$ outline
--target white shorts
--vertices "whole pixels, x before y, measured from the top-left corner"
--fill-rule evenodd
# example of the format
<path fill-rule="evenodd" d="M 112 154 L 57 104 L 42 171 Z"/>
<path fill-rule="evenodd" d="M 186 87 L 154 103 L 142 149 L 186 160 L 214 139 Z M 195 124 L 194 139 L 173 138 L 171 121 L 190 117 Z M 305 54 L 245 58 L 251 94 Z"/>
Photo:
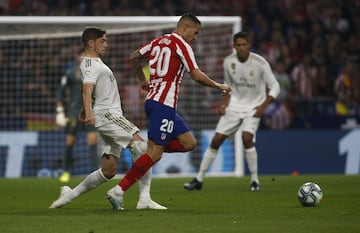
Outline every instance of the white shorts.
<path fill-rule="evenodd" d="M 220 118 L 217 124 L 216 131 L 216 133 L 219 133 L 228 136 L 230 136 L 234 134 L 238 131 L 240 127 L 242 127 L 242 131 L 246 131 L 252 133 L 254 136 L 259 126 L 260 122 L 261 119 L 253 116 L 255 112 L 256 111 L 247 112 L 243 112 L 231 111 L 230 109 L 226 109 L 226 113 L 222 116 Z"/>
<path fill-rule="evenodd" d="M 122 114 L 111 112 L 107 112 L 104 116 L 107 120 L 107 122 L 97 127 L 101 139 L 102 153 L 114 155 L 114 156 L 119 158 L 122 150 L 122 148 L 126 148 L 132 140 L 134 134 L 136 134 L 140 129 L 137 127 L 123 116 Z"/>

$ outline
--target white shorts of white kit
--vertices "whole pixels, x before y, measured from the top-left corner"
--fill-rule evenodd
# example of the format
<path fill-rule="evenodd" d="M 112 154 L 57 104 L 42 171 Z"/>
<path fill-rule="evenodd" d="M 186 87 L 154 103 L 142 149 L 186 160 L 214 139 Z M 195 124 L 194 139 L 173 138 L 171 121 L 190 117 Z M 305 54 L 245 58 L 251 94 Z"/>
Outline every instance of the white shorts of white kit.
<path fill-rule="evenodd" d="M 107 112 L 103 115 L 102 124 L 99 126 L 97 128 L 101 138 L 102 153 L 114 155 L 115 157 L 119 158 L 121 153 L 122 149 L 127 147 L 131 141 L 133 137 L 139 130 L 133 123 L 128 120 L 120 113 L 115 111 L 110 111 L 112 112 Z"/>
<path fill-rule="evenodd" d="M 252 133 L 254 136 L 259 126 L 260 122 L 261 119 L 253 116 L 255 114 L 255 110 L 253 110 L 249 112 L 245 112 L 231 111 L 230 109 L 226 109 L 226 110 L 225 114 L 221 116 L 217 124 L 216 129 L 216 133 L 219 133 L 225 135 L 230 136 L 236 133 L 239 129 L 241 126 L 242 131 L 246 131 Z"/>

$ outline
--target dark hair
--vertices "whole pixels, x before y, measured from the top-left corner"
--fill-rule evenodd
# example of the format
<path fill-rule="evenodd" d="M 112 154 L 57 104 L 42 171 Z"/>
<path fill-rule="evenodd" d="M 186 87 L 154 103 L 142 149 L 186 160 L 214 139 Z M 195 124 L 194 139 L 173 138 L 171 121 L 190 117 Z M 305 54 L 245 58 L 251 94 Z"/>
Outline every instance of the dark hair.
<path fill-rule="evenodd" d="M 191 13 L 186 13 L 184 14 L 183 14 L 179 20 L 178 25 L 181 21 L 182 22 L 185 20 L 189 20 L 201 26 L 201 22 L 198 18 L 198 17 Z"/>
<path fill-rule="evenodd" d="M 242 38 L 246 40 L 247 41 L 249 41 L 248 34 L 248 33 L 244 31 L 241 31 L 233 35 L 233 42 L 235 45 L 235 41 L 239 38 Z"/>
<path fill-rule="evenodd" d="M 89 40 L 95 40 L 102 37 L 105 33 L 106 35 L 106 30 L 101 29 L 96 27 L 88 27 L 83 31 L 82 38 L 82 42 L 84 46 L 86 46 Z"/>

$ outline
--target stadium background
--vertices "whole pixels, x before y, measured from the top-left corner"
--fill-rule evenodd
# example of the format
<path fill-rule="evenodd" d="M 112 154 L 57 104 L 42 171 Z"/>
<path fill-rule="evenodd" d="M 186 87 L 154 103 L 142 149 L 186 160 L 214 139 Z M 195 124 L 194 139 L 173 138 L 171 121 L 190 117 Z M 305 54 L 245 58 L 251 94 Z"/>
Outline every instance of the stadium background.
<path fill-rule="evenodd" d="M 62 0 L 54 1 L 38 0 L 30 1 L 0 1 L 0 15 L 11 16 L 171 16 L 190 11 L 200 16 L 241 16 L 242 28 L 250 33 L 253 51 L 263 55 L 271 64 L 275 74 L 281 83 L 282 91 L 277 101 L 269 107 L 258 135 L 259 174 L 280 173 L 343 173 L 350 174 L 359 173 L 360 159 L 359 139 L 360 107 L 359 46 L 360 0 L 319 0 L 307 1 L 285 0 L 273 1 L 249 0 L 199 1 L 164 0 L 130 1 L 70 1 Z M 63 150 L 64 132 L 54 125 L 55 107 L 55 91 L 66 68 L 72 65 L 73 57 L 80 45 L 77 37 L 50 39 L 6 39 L 7 35 L 26 33 L 27 28 L 1 24 L 0 59 L 0 176 L 10 177 L 23 176 L 49 176 L 60 167 Z M 171 155 L 177 166 L 158 167 L 158 174 L 195 172 L 201 153 L 207 145 L 218 118 L 216 111 L 221 99 L 217 94 L 206 88 L 200 88 L 193 82 L 185 80 L 179 111 L 189 123 L 200 143 L 196 150 L 184 156 Z M 142 129 L 146 127 L 142 104 L 135 81 L 131 76 L 128 60 L 128 54 L 140 44 L 153 37 L 153 33 L 134 33 L 124 37 L 110 36 L 110 51 L 105 60 L 114 70 L 117 76 L 122 97 L 125 115 Z M 210 33 L 202 32 L 194 46 L 201 68 L 218 81 L 222 79 L 221 63 L 223 58 L 231 51 L 231 31 L 221 28 Z M 223 148 L 213 170 L 214 174 L 232 172 L 234 168 L 233 143 L 231 138 Z M 80 135 L 75 151 L 77 158 L 74 167 L 75 175 L 88 173 L 87 153 L 83 135 Z M 12 167 L 8 154 L 27 154 L 21 158 L 20 168 Z M 126 150 L 118 173 L 125 172 L 130 162 Z M 30 28 L 31 33 L 36 28 Z"/>

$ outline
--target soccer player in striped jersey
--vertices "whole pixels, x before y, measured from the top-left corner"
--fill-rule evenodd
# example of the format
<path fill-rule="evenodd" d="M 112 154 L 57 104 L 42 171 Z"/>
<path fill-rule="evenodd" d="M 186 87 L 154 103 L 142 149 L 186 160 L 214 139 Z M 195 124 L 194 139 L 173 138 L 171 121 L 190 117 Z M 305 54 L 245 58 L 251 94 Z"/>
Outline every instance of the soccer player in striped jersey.
<path fill-rule="evenodd" d="M 136 73 L 138 79 L 142 88 L 148 91 L 145 103 L 145 110 L 148 120 L 148 151 L 138 158 L 123 179 L 114 187 L 107 192 L 107 197 L 114 209 L 122 209 L 123 196 L 124 192 L 140 178 L 149 169 L 157 162 L 161 159 L 163 152 L 185 152 L 193 149 L 196 145 L 196 140 L 192 134 L 187 124 L 176 111 L 178 97 L 180 85 L 182 79 L 185 71 L 190 73 L 191 78 L 200 84 L 217 89 L 225 95 L 229 95 L 231 88 L 226 84 L 222 84 L 215 82 L 199 69 L 190 43 L 197 38 L 199 32 L 201 27 L 201 23 L 197 17 L 191 13 L 187 13 L 180 17 L 174 32 L 170 34 L 166 34 L 146 43 L 133 52 L 130 58 Z M 150 82 L 147 81 L 142 71 L 142 60 L 147 58 L 150 72 Z"/>
<path fill-rule="evenodd" d="M 117 82 L 111 69 L 103 62 L 101 58 L 105 53 L 107 49 L 107 44 L 106 31 L 95 27 L 89 27 L 84 30 L 82 36 L 82 40 L 85 47 L 84 54 L 80 67 L 82 78 L 82 108 L 78 118 L 88 126 L 95 125 L 99 133 L 102 144 L 102 159 L 101 168 L 94 171 L 85 178 L 82 182 L 72 189 L 68 186 L 62 186 L 60 196 L 49 208 L 59 208 L 67 204 L 82 194 L 92 189 L 109 180 L 116 175 L 118 160 L 120 156 L 122 148 L 130 147 L 133 157 L 136 157 L 145 152 L 147 147 L 145 140 L 140 136 L 138 128 L 123 116 L 123 112 L 121 106 L 121 101 L 119 92 Z M 151 170 L 148 170 L 145 174 L 139 181 L 139 188 L 140 194 L 136 209 L 167 209 L 167 208 L 153 201 L 150 196 Z M 135 147 L 134 142 L 137 142 Z"/>
<path fill-rule="evenodd" d="M 217 155 L 219 147 L 221 146 L 225 139 L 234 134 L 242 127 L 242 140 L 245 150 L 245 156 L 251 177 L 250 188 L 251 191 L 260 191 L 260 186 L 257 168 L 257 152 L 255 146 L 255 135 L 258 128 L 265 109 L 278 95 L 280 91 L 280 87 L 278 82 L 273 74 L 269 63 L 261 56 L 250 51 L 249 35 L 245 32 L 238 32 L 233 37 L 233 46 L 236 52 L 226 57 L 223 62 L 224 74 L 224 82 L 232 88 L 232 96 L 225 96 L 224 101 L 220 108 L 220 112 L 222 115 L 217 124 L 216 131 L 210 145 L 205 152 L 197 176 L 190 183 L 185 183 L 184 188 L 190 190 L 196 189 L 201 190 L 205 174 Z"/>

